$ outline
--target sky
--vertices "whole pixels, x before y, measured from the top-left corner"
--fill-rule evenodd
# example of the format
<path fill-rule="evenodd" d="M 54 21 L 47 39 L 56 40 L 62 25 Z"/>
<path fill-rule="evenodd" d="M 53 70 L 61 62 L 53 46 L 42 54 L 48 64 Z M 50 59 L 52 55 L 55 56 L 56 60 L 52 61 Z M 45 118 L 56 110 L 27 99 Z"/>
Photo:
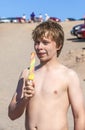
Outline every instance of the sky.
<path fill-rule="evenodd" d="M 67 18 L 72 18 L 79 19 L 85 16 L 85 0 L 0 0 L 0 17 L 17 17 L 21 16 L 20 17 L 24 14 L 25 14 L 27 19 L 31 18 L 30 17 L 30 15 L 33 11 L 38 18 L 39 14 L 43 14 L 42 15 L 44 19 L 45 17 L 46 12 L 50 17 L 55 17 L 59 18 L 63 21 Z"/>

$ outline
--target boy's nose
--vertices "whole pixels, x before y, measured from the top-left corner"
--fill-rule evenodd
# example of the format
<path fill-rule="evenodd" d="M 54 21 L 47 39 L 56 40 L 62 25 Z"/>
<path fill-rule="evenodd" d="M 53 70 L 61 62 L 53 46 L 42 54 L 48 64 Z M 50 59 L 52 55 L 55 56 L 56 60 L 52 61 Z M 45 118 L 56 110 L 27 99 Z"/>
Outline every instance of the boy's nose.
<path fill-rule="evenodd" d="M 40 50 L 43 46 L 42 42 L 41 42 L 38 44 L 38 47 Z"/>

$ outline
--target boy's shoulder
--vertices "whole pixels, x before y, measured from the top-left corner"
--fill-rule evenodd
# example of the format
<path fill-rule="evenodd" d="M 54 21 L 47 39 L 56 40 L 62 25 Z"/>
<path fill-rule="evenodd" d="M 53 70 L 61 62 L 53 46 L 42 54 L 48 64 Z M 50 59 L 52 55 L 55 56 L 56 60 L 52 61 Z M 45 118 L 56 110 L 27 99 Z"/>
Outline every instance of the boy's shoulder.
<path fill-rule="evenodd" d="M 76 71 L 71 68 L 67 67 L 69 66 L 61 65 L 63 70 L 64 70 L 65 73 L 69 76 L 77 76 L 78 75 Z"/>
<path fill-rule="evenodd" d="M 75 80 L 76 83 L 79 79 L 79 76 L 77 72 L 73 69 L 68 67 L 66 67 L 66 74 L 68 78 L 71 82 Z"/>

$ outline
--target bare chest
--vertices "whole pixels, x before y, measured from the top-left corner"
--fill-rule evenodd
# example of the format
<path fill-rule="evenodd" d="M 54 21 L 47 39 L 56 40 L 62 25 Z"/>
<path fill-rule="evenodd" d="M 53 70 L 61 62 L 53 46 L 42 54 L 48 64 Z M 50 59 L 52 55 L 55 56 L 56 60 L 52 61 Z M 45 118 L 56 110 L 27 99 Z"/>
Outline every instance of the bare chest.
<path fill-rule="evenodd" d="M 41 95 L 40 94 L 44 96 L 54 96 L 52 95 L 56 96 L 60 96 L 58 95 L 62 94 L 67 91 L 67 84 L 65 78 L 61 76 L 55 75 L 46 75 L 43 77 L 44 76 L 40 76 L 39 80 L 36 80 L 35 86 L 35 90 L 37 95 Z"/>
<path fill-rule="evenodd" d="M 58 129 L 57 124 L 59 125 L 59 126 L 64 124 L 59 124 L 59 123 L 63 122 L 63 119 L 65 122 L 65 118 L 64 117 L 68 107 L 69 102 L 68 101 L 67 89 L 67 85 L 65 80 L 64 77 L 56 75 L 55 76 L 53 75 L 48 75 L 44 76 L 40 75 L 41 76 L 36 77 L 35 82 L 35 93 L 34 97 L 30 100 L 27 110 L 27 112 L 29 116 L 29 120 L 32 124 L 32 126 L 35 126 L 35 124 L 42 129 L 42 128 L 46 130 L 50 129 L 48 124 L 47 121 L 52 122 L 52 124 L 51 128 L 53 128 L 53 126 L 55 126 L 57 130 L 57 127 Z M 56 124 L 55 122 L 59 122 Z M 61 121 L 61 122 L 59 121 L 60 119 Z M 51 118 L 52 117 L 54 118 Z"/>

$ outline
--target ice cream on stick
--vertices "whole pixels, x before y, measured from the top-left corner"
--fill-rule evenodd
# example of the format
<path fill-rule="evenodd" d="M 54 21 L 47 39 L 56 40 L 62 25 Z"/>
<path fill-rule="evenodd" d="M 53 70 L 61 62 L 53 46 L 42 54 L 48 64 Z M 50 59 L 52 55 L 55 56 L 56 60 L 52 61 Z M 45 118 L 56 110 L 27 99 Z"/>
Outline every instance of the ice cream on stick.
<path fill-rule="evenodd" d="M 29 71 L 28 80 L 34 80 L 34 74 L 35 62 L 35 52 L 32 52 L 31 55 L 30 63 L 30 67 Z"/>

